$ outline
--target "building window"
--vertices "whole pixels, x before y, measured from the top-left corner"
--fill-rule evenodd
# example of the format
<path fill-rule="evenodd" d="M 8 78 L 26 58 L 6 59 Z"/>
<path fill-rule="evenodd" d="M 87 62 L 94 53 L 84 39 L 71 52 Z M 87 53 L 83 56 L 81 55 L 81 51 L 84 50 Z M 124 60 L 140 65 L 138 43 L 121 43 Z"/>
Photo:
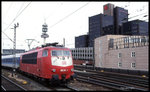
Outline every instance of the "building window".
<path fill-rule="evenodd" d="M 122 67 L 122 62 L 118 62 L 118 67 Z"/>
<path fill-rule="evenodd" d="M 131 57 L 135 57 L 135 52 L 131 52 Z"/>
<path fill-rule="evenodd" d="M 118 58 L 122 57 L 122 53 L 118 53 Z"/>
<path fill-rule="evenodd" d="M 135 68 L 136 67 L 136 63 L 131 63 L 131 68 Z"/>

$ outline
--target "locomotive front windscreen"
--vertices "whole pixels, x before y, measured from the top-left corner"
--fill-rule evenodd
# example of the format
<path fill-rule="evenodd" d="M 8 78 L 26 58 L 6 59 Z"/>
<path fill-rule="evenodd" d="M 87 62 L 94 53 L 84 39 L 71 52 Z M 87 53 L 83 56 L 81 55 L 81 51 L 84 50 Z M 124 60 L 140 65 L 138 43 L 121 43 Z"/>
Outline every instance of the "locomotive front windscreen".
<path fill-rule="evenodd" d="M 72 61 L 71 52 L 66 50 L 54 50 L 52 51 L 51 52 L 51 57 L 52 65 L 59 66 L 65 66 L 63 67 L 68 66 L 69 66 L 73 64 Z"/>
<path fill-rule="evenodd" d="M 71 56 L 70 51 L 58 50 L 54 50 L 56 51 L 52 51 L 52 56 Z"/>

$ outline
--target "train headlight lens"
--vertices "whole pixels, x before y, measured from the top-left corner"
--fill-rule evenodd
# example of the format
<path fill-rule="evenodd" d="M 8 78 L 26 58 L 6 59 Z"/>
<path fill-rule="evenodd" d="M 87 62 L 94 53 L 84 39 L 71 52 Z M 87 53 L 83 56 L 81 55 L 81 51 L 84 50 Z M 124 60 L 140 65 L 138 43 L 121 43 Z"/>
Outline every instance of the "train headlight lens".
<path fill-rule="evenodd" d="M 56 72 L 56 69 L 52 69 L 52 72 Z"/>
<path fill-rule="evenodd" d="M 73 72 L 74 70 L 72 67 L 71 71 Z"/>

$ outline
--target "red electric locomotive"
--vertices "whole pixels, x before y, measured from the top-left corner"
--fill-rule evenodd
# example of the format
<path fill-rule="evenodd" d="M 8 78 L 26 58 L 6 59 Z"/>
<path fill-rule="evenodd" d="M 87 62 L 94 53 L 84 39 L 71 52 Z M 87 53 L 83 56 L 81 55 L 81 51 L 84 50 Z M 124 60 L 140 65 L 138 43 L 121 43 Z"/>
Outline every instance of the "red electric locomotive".
<path fill-rule="evenodd" d="M 28 73 L 43 79 L 54 80 L 69 80 L 75 77 L 75 75 L 73 71 L 74 70 L 72 57 L 70 49 L 62 47 L 57 47 L 57 45 L 54 46 L 54 44 L 48 44 L 43 47 L 38 48 L 35 50 L 30 51 L 25 53 L 21 55 L 20 60 L 20 70 L 24 72 Z M 53 46 L 50 46 L 51 45 Z"/>

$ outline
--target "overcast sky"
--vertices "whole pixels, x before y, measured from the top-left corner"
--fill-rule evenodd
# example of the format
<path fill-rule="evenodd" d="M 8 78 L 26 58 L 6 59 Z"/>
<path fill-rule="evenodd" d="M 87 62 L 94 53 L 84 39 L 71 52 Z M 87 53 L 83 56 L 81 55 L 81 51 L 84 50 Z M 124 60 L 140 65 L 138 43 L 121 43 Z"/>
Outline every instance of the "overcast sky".
<path fill-rule="evenodd" d="M 43 38 L 41 38 L 42 30 L 42 25 L 46 22 L 48 26 L 48 31 L 47 33 L 50 37 L 46 39 L 46 43 L 55 42 L 59 42 L 59 44 L 63 44 L 63 38 L 65 38 L 66 47 L 70 48 L 74 48 L 75 46 L 75 36 L 77 36 L 87 34 L 89 25 L 88 24 L 88 18 L 91 16 L 97 15 L 98 14 L 103 13 L 103 5 L 108 4 L 106 3 L 111 3 L 115 5 L 123 8 L 128 9 L 129 17 L 135 17 L 130 19 L 130 20 L 139 19 L 149 21 L 148 19 L 149 13 L 148 6 L 148 2 L 107 2 L 91 2 L 72 2 L 74 1 L 66 2 L 68 1 L 62 2 L 59 1 L 55 2 L 34 2 L 36 1 L 30 2 L 24 2 L 26 1 L 18 2 L 8 2 L 5 1 L 1 2 L 2 6 L 1 16 L 2 20 L 1 23 L 2 27 L 1 31 L 1 38 L 2 42 L 1 43 L 2 49 L 8 49 L 13 48 L 13 44 L 4 34 L 5 32 L 5 34 L 13 40 L 14 38 L 14 29 L 12 29 L 17 22 L 19 23 L 19 27 L 16 28 L 17 36 L 16 41 L 17 49 L 23 49 L 28 50 L 28 44 L 24 41 L 27 39 L 34 39 L 40 42 L 38 44 L 35 40 L 31 45 L 31 48 L 38 46 L 39 46 L 44 43 L 43 42 Z M 143 17 L 144 15 L 148 15 L 147 17 Z M 140 16 L 135 16 L 138 15 Z M 2 31 L 4 32 L 3 34 Z"/>

